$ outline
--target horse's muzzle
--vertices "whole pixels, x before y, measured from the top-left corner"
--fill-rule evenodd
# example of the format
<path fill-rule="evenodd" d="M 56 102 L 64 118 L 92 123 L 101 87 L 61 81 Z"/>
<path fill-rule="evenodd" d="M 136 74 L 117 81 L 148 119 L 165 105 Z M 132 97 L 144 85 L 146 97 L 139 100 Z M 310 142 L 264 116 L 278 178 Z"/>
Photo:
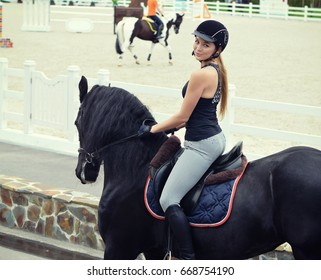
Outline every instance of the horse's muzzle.
<path fill-rule="evenodd" d="M 100 163 L 89 162 L 86 160 L 84 160 L 83 156 L 79 155 L 78 159 L 78 163 L 76 168 L 75 171 L 76 177 L 80 180 L 82 184 L 87 184 L 94 183 L 96 180 L 98 176 L 100 167 Z"/>

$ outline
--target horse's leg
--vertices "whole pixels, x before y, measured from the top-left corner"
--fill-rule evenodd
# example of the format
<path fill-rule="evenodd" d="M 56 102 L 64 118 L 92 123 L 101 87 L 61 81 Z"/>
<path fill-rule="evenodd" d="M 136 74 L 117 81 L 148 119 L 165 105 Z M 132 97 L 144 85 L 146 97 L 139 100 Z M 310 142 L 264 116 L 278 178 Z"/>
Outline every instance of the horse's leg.
<path fill-rule="evenodd" d="M 132 55 L 136 62 L 136 64 L 140 64 L 138 60 L 138 59 L 137 55 L 133 52 L 134 45 L 133 47 L 132 42 L 126 41 L 125 43 L 124 41 L 124 45 L 123 49 L 125 50 L 128 49 Z M 119 56 L 119 61 L 118 66 L 122 66 L 122 61 L 123 57 L 121 53 Z"/>
<path fill-rule="evenodd" d="M 147 64 L 150 65 L 150 61 L 153 50 L 156 44 L 152 42 L 151 45 L 150 51 L 148 56 L 147 59 Z"/>
<path fill-rule="evenodd" d="M 163 46 L 167 49 L 169 57 L 169 64 L 172 65 L 173 65 L 172 58 L 171 48 L 165 39 L 164 42 L 161 43 L 160 41 L 161 45 Z"/>
<path fill-rule="evenodd" d="M 133 46 L 130 44 L 128 48 L 132 55 L 135 60 L 135 63 L 139 65 L 140 63 L 137 56 L 133 51 Z"/>
<path fill-rule="evenodd" d="M 133 41 L 136 36 L 136 32 L 134 30 L 130 38 L 129 42 L 128 49 L 131 53 L 132 55 L 135 60 L 136 64 L 138 64 L 139 66 L 140 63 L 136 54 L 134 53 L 133 48 L 134 48 Z"/>
<path fill-rule="evenodd" d="M 163 260 L 166 254 L 166 252 L 161 248 L 155 248 L 144 252 L 144 256 L 146 260 Z"/>
<path fill-rule="evenodd" d="M 168 51 L 169 59 L 169 64 L 172 65 L 173 65 L 172 58 L 171 48 L 168 44 L 166 47 Z"/>

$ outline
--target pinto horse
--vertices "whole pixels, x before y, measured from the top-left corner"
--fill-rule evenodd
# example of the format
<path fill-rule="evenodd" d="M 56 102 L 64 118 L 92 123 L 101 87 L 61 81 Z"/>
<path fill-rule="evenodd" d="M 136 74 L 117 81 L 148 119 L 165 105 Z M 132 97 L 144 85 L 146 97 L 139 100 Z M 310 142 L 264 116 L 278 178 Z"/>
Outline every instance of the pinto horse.
<path fill-rule="evenodd" d="M 151 161 L 161 146 L 169 137 L 164 133 L 157 133 L 148 138 L 141 139 L 136 134 L 144 119 L 153 119 L 152 115 L 144 104 L 132 94 L 120 88 L 95 85 L 88 93 L 87 79 L 83 76 L 79 84 L 81 105 L 75 123 L 79 133 L 80 147 L 76 175 L 83 184 L 95 181 L 102 163 L 104 164 L 104 185 L 102 195 L 100 199 L 98 223 L 100 233 L 105 244 L 104 259 L 134 259 L 142 252 L 147 259 L 162 259 L 166 253 L 165 242 L 167 236 L 166 223 L 153 217 L 146 209 L 144 202 L 144 189 Z M 217 227 L 192 227 L 195 253 L 197 259 L 248 259 L 272 250 L 286 241 L 292 246 L 293 254 L 296 259 L 321 259 L 321 151 L 310 147 L 296 146 L 257 160 L 249 162 L 239 183 L 234 199 L 233 209 L 228 220 L 224 224 Z"/>
<path fill-rule="evenodd" d="M 164 38 L 157 40 L 154 33 L 152 23 L 149 19 L 145 18 L 141 19 L 131 18 L 125 18 L 117 24 L 116 31 L 116 51 L 119 56 L 119 67 L 122 63 L 123 53 L 128 49 L 134 57 L 136 64 L 140 64 L 137 55 L 133 51 L 133 41 L 135 37 L 144 40 L 151 41 L 151 48 L 147 60 L 149 64 L 151 57 L 155 45 L 159 43 L 168 50 L 169 58 L 169 63 L 172 64 L 172 58 L 171 49 L 168 43 L 168 39 L 169 37 L 171 28 L 173 27 L 175 33 L 178 34 L 179 32 L 180 26 L 183 20 L 183 15 L 176 13 L 174 17 L 169 19 L 166 21 L 164 17 L 162 19 L 164 22 L 164 28 L 163 32 Z"/>

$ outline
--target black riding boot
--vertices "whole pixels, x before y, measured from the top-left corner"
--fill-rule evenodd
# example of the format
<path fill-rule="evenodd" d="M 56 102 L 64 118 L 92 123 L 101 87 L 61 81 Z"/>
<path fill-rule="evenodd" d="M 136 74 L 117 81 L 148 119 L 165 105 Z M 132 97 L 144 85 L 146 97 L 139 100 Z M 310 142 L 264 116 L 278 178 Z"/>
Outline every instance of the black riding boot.
<path fill-rule="evenodd" d="M 195 256 L 193 248 L 192 237 L 190 226 L 186 216 L 181 207 L 177 205 L 170 205 L 167 209 L 165 213 L 165 218 L 168 222 L 174 234 L 175 240 L 177 240 L 180 252 L 180 258 L 182 259 L 191 260 L 195 259 Z"/>
<path fill-rule="evenodd" d="M 161 33 L 163 29 L 163 25 L 161 24 L 160 26 L 159 24 L 156 35 L 156 39 L 160 39 L 164 37 L 164 36 L 161 35 Z"/>

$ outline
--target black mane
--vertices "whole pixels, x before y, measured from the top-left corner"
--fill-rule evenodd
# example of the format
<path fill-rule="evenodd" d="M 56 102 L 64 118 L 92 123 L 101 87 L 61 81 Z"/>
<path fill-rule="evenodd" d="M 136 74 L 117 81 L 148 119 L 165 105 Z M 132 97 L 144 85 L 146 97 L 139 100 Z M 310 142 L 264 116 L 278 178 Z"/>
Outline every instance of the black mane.
<path fill-rule="evenodd" d="M 87 152 L 94 152 L 103 147 L 109 144 L 137 133 L 140 126 L 145 119 L 149 119 L 154 120 L 154 118 L 146 106 L 134 95 L 123 89 L 115 87 L 100 86 L 95 85 L 85 97 L 81 106 L 82 120 L 81 129 L 86 136 L 86 143 L 83 143 Z M 102 155 L 105 165 L 109 164 L 111 169 L 126 169 L 124 165 L 132 154 L 139 154 L 130 164 L 137 160 L 136 164 L 141 164 L 142 161 L 148 163 L 157 147 L 166 137 L 164 133 L 154 135 L 151 139 L 142 140 L 137 137 L 124 143 L 113 146 Z M 143 155 L 141 151 L 149 151 Z M 149 149 L 154 146 L 155 149 Z M 149 144 L 149 148 L 145 147 Z"/>
<path fill-rule="evenodd" d="M 144 104 L 136 97 L 134 95 L 123 89 L 115 87 L 100 86 L 95 85 L 87 95 L 82 105 L 84 113 L 83 125 L 89 138 L 92 139 L 91 143 L 86 148 L 91 151 L 99 149 L 102 144 L 104 145 L 118 140 L 124 138 L 137 132 L 144 119 L 154 119 L 152 115 Z"/>

